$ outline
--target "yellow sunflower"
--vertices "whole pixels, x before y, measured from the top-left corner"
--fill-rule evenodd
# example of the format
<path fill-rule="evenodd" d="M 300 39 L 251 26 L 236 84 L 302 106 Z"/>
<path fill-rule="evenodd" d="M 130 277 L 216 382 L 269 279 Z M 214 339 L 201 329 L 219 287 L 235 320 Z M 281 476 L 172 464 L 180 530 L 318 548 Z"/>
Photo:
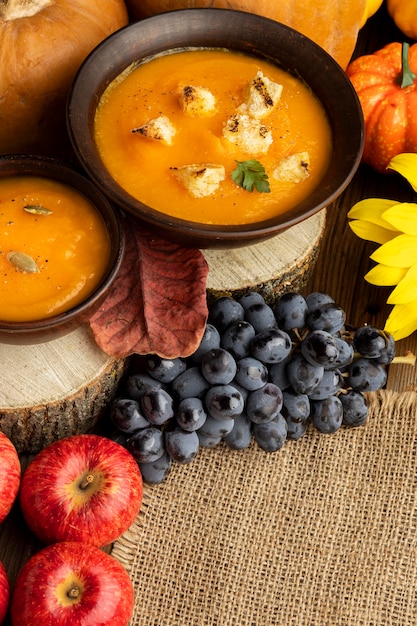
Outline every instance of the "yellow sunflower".
<path fill-rule="evenodd" d="M 417 328 L 417 203 L 402 203 L 387 199 L 369 198 L 356 203 L 348 213 L 349 224 L 353 232 L 360 238 L 380 244 L 370 258 L 377 263 L 365 276 L 365 280 L 374 285 L 394 287 L 387 301 L 393 308 L 386 322 L 384 330 L 392 334 L 396 341 L 412 334 Z M 389 168 L 398 172 L 408 180 L 413 189 L 417 192 L 417 154 L 407 153 L 395 156 L 390 162 Z"/>

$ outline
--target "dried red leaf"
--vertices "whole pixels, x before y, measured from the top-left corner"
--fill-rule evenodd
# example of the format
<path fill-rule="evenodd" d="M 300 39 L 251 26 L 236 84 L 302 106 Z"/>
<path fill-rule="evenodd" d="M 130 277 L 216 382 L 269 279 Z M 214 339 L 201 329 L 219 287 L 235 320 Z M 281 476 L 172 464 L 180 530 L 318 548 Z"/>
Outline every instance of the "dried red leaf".
<path fill-rule="evenodd" d="M 186 248 L 155 236 L 128 220 L 126 226 L 126 247 L 124 260 L 111 291 L 100 308 L 89 321 L 96 342 L 103 351 L 114 357 L 124 357 L 134 354 L 157 354 L 164 358 L 186 357 L 193 353 L 201 341 L 207 318 L 206 284 L 208 266 L 200 250 Z"/>

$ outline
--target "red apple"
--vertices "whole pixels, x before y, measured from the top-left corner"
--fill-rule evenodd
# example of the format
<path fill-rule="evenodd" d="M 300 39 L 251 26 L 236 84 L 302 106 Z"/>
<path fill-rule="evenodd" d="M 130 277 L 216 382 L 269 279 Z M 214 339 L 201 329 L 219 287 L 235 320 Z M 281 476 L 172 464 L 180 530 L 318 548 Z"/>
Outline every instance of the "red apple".
<path fill-rule="evenodd" d="M 127 626 L 133 611 L 134 599 L 133 586 L 126 570 L 115 558 L 96 547 L 78 542 L 63 542 L 47 546 L 32 556 L 19 572 L 13 589 L 10 607 L 10 613 L 13 626 L 73 626 L 77 625 L 90 626 Z"/>
<path fill-rule="evenodd" d="M 21 474 L 21 467 L 19 458 L 15 446 L 11 441 L 4 433 L 0 432 L 0 523 L 3 522 L 10 511 L 18 493 L 19 489 Z"/>
<path fill-rule="evenodd" d="M 100 435 L 84 434 L 70 436 L 54 442 L 39 452 L 29 464 L 22 476 L 20 492 L 21 510 L 29 528 L 45 545 L 62 541 L 78 541 L 101 547 L 113 542 L 133 523 L 140 509 L 143 491 L 142 478 L 137 464 L 130 453 L 120 444 Z"/>
<path fill-rule="evenodd" d="M 4 565 L 0 560 L 0 624 L 2 624 L 6 615 L 8 609 L 10 592 L 10 586 L 8 576 Z"/>

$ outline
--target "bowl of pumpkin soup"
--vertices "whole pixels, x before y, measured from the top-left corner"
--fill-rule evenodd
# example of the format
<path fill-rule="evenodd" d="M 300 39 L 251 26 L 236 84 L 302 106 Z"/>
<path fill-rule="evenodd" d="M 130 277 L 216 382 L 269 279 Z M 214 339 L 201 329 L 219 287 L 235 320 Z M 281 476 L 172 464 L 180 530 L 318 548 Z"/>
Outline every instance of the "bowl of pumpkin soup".
<path fill-rule="evenodd" d="M 39 343 L 55 339 L 87 322 L 105 298 L 119 270 L 124 250 L 124 232 L 121 218 L 106 196 L 83 174 L 68 164 L 49 157 L 26 155 L 6 155 L 0 157 L 0 216 L 2 235 L 0 246 L 0 343 L 24 344 Z"/>
<path fill-rule="evenodd" d="M 106 39 L 85 60 L 73 83 L 67 106 L 68 131 L 79 161 L 90 177 L 113 202 L 153 232 L 183 245 L 204 248 L 225 248 L 249 245 L 279 234 L 331 204 L 349 183 L 359 165 L 363 147 L 363 120 L 359 102 L 352 86 L 340 66 L 321 48 L 297 31 L 269 19 L 243 12 L 225 9 L 185 9 L 164 13 L 129 25 Z"/>

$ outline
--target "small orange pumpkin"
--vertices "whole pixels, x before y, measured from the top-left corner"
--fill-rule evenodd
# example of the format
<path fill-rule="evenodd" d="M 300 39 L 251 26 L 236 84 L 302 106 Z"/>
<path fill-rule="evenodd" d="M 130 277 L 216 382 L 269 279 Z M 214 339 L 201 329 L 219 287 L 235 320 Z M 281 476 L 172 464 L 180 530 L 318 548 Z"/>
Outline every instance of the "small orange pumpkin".
<path fill-rule="evenodd" d="M 372 54 L 357 58 L 349 65 L 346 71 L 357 93 L 363 110 L 365 127 L 365 141 L 362 159 L 378 172 L 385 173 L 388 164 L 393 157 L 401 153 L 417 153 L 417 44 L 410 45 L 393 42 Z"/>
<path fill-rule="evenodd" d="M 373 4 L 375 0 L 313 0 L 309 2 L 298 0 L 125 0 L 131 19 L 136 20 L 170 10 L 188 8 L 221 8 L 239 10 L 261 15 L 285 24 L 297 30 L 314 41 L 322 47 L 345 69 L 349 63 L 355 47 L 359 30 L 369 2 Z M 368 15 L 374 11 L 372 6 Z"/>
<path fill-rule="evenodd" d="M 0 153 L 35 152 L 60 156 L 66 154 L 69 144 L 66 132 L 65 113 L 66 98 L 72 81 L 81 63 L 91 50 L 110 34 L 128 23 L 127 9 L 123 0 L 2 0 L 0 4 L 0 30 L 1 34 L 0 59 Z"/>

